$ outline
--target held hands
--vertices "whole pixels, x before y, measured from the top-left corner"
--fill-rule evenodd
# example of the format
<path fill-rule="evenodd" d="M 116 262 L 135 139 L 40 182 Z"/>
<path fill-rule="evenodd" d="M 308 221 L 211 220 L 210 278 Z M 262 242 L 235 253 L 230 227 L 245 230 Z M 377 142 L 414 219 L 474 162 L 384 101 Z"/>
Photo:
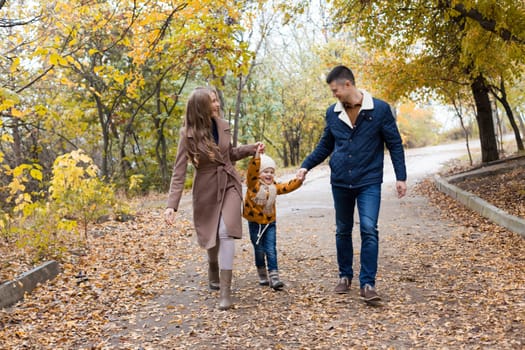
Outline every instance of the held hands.
<path fill-rule="evenodd" d="M 308 171 L 306 168 L 301 168 L 297 171 L 296 176 L 296 178 L 299 180 L 304 181 L 305 179 L 305 177 Z"/>
<path fill-rule="evenodd" d="M 175 212 L 173 208 L 166 208 L 164 215 L 165 222 L 169 225 L 173 225 L 175 221 Z"/>
<path fill-rule="evenodd" d="M 260 154 L 263 154 L 265 149 L 264 143 L 258 142 L 257 141 L 256 146 L 255 158 L 259 158 Z"/>
<path fill-rule="evenodd" d="M 255 154 L 253 155 L 258 156 L 260 154 L 264 153 L 265 149 L 265 144 L 259 141 L 254 144 L 255 148 Z"/>

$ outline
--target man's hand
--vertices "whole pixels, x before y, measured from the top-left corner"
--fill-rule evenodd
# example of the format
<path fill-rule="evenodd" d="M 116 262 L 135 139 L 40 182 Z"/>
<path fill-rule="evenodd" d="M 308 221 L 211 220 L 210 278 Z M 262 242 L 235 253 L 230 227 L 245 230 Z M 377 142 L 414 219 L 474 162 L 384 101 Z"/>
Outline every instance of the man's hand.
<path fill-rule="evenodd" d="M 305 177 L 308 171 L 306 168 L 301 168 L 297 171 L 296 176 L 296 178 L 302 181 L 306 180 L 305 179 Z"/>
<path fill-rule="evenodd" d="M 175 210 L 172 208 L 166 208 L 164 215 L 165 222 L 169 225 L 173 225 L 175 221 Z"/>
<path fill-rule="evenodd" d="M 401 198 L 405 196 L 407 191 L 407 188 L 406 181 L 396 181 L 396 188 L 398 196 L 398 198 Z"/>

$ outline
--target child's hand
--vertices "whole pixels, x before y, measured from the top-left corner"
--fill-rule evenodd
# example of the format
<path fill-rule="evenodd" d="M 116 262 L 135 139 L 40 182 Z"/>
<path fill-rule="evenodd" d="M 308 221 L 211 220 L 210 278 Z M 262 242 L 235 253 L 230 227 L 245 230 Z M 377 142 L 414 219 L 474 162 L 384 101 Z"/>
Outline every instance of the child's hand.
<path fill-rule="evenodd" d="M 308 172 L 307 169 L 303 168 L 301 168 L 297 171 L 296 176 L 296 178 L 299 180 L 304 181 L 307 173 Z"/>
<path fill-rule="evenodd" d="M 259 158 L 260 154 L 263 154 L 264 152 L 265 147 L 263 143 L 258 142 L 257 145 L 255 157 L 258 158 Z"/>

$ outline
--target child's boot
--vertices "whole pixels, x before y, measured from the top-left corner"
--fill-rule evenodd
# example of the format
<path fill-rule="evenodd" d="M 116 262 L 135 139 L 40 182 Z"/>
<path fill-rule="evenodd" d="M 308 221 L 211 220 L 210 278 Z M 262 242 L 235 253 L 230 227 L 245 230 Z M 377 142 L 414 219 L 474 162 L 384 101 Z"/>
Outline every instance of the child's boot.
<path fill-rule="evenodd" d="M 283 288 L 284 287 L 284 283 L 279 279 L 279 275 L 277 270 L 271 270 L 273 271 L 269 271 L 269 286 L 275 290 L 279 290 Z"/>
<path fill-rule="evenodd" d="M 269 284 L 268 277 L 266 267 L 257 267 L 257 271 L 259 279 L 259 285 L 264 286 L 270 285 Z"/>

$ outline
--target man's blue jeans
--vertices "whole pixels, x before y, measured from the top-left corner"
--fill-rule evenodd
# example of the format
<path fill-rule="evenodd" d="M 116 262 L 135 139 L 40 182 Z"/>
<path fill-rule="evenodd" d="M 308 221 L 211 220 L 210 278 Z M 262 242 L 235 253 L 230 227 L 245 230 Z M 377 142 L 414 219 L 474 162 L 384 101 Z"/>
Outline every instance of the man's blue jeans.
<path fill-rule="evenodd" d="M 361 239 L 361 245 L 360 260 L 361 266 L 359 278 L 361 289 L 366 284 L 375 285 L 378 261 L 378 232 L 377 227 L 381 197 L 381 184 L 375 184 L 353 189 L 349 189 L 341 187 L 332 186 L 332 191 L 336 217 L 336 242 L 337 258 L 339 269 L 339 277 L 348 277 L 350 281 L 353 276 L 353 254 L 352 231 L 354 220 L 354 210 L 356 202 L 359 216 Z"/>
<path fill-rule="evenodd" d="M 278 269 L 276 242 L 276 223 L 275 221 L 267 225 L 267 228 L 265 224 L 260 224 L 253 222 L 248 222 L 250 238 L 254 248 L 255 262 L 256 267 L 266 267 L 265 258 L 266 256 L 267 267 L 268 271 L 277 271 Z M 257 243 L 256 245 L 258 233 L 264 229 L 266 227 L 258 245 Z"/>

